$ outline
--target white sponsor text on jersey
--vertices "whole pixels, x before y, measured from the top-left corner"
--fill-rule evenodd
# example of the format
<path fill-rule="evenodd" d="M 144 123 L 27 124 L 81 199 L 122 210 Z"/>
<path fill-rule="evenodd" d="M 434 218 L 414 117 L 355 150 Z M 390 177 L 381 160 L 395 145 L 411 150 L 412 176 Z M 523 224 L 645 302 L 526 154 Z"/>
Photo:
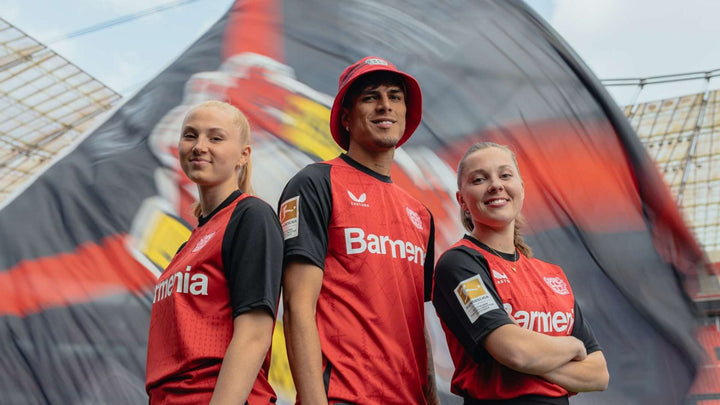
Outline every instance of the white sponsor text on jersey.
<path fill-rule="evenodd" d="M 364 230 L 360 228 L 345 228 L 344 231 L 346 246 L 346 251 L 348 255 L 364 253 L 366 251 L 373 254 L 385 255 L 389 253 L 394 258 L 406 259 L 415 263 L 424 264 L 426 253 L 423 248 L 415 245 L 412 242 L 400 240 L 395 240 L 388 236 L 382 235 L 376 235 L 371 233 L 366 236 Z"/>
<path fill-rule="evenodd" d="M 170 296 L 174 291 L 178 293 L 197 295 L 208 295 L 208 279 L 207 275 L 200 273 L 190 274 L 191 266 L 187 266 L 185 272 L 179 271 L 157 284 L 155 288 L 153 303 L 160 301 Z"/>

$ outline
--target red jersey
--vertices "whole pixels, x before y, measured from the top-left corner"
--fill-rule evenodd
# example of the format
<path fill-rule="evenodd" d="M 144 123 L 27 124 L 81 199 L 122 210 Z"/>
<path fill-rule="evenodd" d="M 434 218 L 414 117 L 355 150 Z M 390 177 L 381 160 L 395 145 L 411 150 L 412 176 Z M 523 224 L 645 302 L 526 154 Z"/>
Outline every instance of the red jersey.
<path fill-rule="evenodd" d="M 433 301 L 445 331 L 449 349 L 456 368 L 451 385 L 451 391 L 466 398 L 479 399 L 510 399 L 529 395 L 548 399 L 557 398 L 559 403 L 567 403 L 568 390 L 537 376 L 521 373 L 505 367 L 490 356 L 483 347 L 484 338 L 495 329 L 514 320 L 519 326 L 544 334 L 556 336 L 572 335 L 583 341 L 589 353 L 600 349 L 588 325 L 582 317 L 567 279 L 561 267 L 535 259 L 529 259 L 521 254 L 509 255 L 505 254 L 495 255 L 487 247 L 471 237 L 467 236 L 441 255 L 436 267 Z"/>
<path fill-rule="evenodd" d="M 225 353 L 233 334 L 233 318 L 256 308 L 266 309 L 274 317 L 277 307 L 282 269 L 282 233 L 276 216 L 271 207 L 259 199 L 236 191 L 209 216 L 200 218 L 199 225 L 179 250 L 159 279 L 154 293 L 148 345 L 146 385 L 151 404 L 202 404 L 210 401 Z M 271 354 L 268 352 L 248 400 L 249 405 L 274 403 L 277 397 L 267 380 Z"/>
<path fill-rule="evenodd" d="M 383 404 L 425 404 L 423 392 L 427 382 L 427 355 L 424 333 L 424 303 L 431 280 L 434 258 L 434 233 L 432 216 L 424 206 L 386 177 L 378 174 L 343 155 L 333 160 L 310 165 L 299 172 L 288 184 L 282 195 L 279 212 L 285 235 L 285 258 L 303 257 L 324 270 L 323 282 L 317 305 L 317 322 L 320 338 L 327 393 L 330 403 Z"/>

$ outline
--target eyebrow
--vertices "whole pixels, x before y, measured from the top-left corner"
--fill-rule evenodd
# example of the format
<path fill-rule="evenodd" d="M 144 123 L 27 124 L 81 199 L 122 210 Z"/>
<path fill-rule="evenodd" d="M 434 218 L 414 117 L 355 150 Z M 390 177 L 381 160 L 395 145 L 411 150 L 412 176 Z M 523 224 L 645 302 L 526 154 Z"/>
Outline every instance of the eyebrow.
<path fill-rule="evenodd" d="M 480 168 L 478 169 L 472 170 L 468 172 L 468 176 L 469 175 L 477 173 L 487 173 L 493 170 L 488 170 L 484 168 Z M 511 169 L 511 170 L 515 168 L 513 167 L 515 166 L 507 164 L 509 165 L 502 165 L 497 168 L 499 170 Z"/>
<path fill-rule="evenodd" d="M 392 84 L 390 85 L 386 85 L 389 87 L 388 92 L 393 94 L 398 93 L 404 93 L 403 89 L 401 87 L 397 85 Z M 367 94 L 377 93 L 379 92 L 378 88 L 382 85 L 378 85 L 373 87 L 368 87 L 362 91 L 359 93 L 364 95 Z"/>
<path fill-rule="evenodd" d="M 211 134 L 220 133 L 224 135 L 227 135 L 228 131 L 225 129 L 221 127 L 212 127 L 207 130 L 207 132 Z M 195 126 L 191 125 L 184 125 L 182 129 L 183 133 L 184 132 L 188 130 L 192 130 L 196 131 L 198 130 Z"/>

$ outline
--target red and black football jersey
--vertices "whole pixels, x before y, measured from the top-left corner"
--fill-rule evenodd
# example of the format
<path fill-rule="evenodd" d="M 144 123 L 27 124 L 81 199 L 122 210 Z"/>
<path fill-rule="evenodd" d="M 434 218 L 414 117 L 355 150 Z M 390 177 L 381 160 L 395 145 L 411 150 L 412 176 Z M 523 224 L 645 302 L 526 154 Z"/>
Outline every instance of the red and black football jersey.
<path fill-rule="evenodd" d="M 491 357 L 484 348 L 483 339 L 497 327 L 514 322 L 520 326 L 537 332 L 555 336 L 572 335 L 584 342 L 588 353 L 601 350 L 587 322 L 583 318 L 566 277 L 561 267 L 535 259 L 529 259 L 520 253 L 496 255 L 486 246 L 470 236 L 466 236 L 439 257 L 434 278 L 433 303 L 443 326 L 451 355 L 456 368 L 451 385 L 452 392 L 463 397 L 482 400 L 542 397 L 541 403 L 567 403 L 568 390 L 539 377 L 518 372 L 504 366 Z"/>
<path fill-rule="evenodd" d="M 199 224 L 188 240 L 179 250 L 159 279 L 154 294 L 149 336 L 147 364 L 146 387 L 151 404 L 197 404 L 210 402 L 225 353 L 233 334 L 233 318 L 253 309 L 264 309 L 274 317 L 277 309 L 282 271 L 282 232 L 276 215 L 270 206 L 258 198 L 236 191 L 209 215 L 199 219 Z M 270 352 L 268 352 L 248 400 L 249 405 L 266 404 L 276 401 L 276 396 L 267 379 L 270 365 Z"/>
<path fill-rule="evenodd" d="M 424 404 L 423 388 L 427 385 L 427 355 L 424 333 L 424 301 L 429 299 L 434 257 L 434 226 L 431 213 L 419 202 L 385 176 L 368 169 L 345 155 L 330 161 L 312 164 L 300 171 L 288 184 L 282 194 L 279 213 L 285 237 L 285 260 L 300 256 L 324 270 L 323 282 L 317 305 L 317 322 L 321 344 L 327 393 L 330 403 L 387 404 Z"/>

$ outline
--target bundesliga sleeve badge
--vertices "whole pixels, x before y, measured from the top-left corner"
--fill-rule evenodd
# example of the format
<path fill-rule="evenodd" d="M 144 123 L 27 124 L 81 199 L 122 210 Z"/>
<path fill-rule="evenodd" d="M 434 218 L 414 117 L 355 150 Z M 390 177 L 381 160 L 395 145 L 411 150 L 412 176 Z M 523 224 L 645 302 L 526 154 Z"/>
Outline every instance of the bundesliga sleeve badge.
<path fill-rule="evenodd" d="M 494 309 L 499 309 L 499 307 L 488 291 L 479 275 L 476 275 L 460 282 L 454 291 L 457 298 L 460 304 L 463 308 L 470 322 L 473 323 L 482 315 Z"/>
<path fill-rule="evenodd" d="M 299 196 L 296 196 L 285 201 L 281 204 L 279 212 L 279 217 L 284 235 L 284 240 L 290 239 L 298 236 L 299 226 Z"/>

